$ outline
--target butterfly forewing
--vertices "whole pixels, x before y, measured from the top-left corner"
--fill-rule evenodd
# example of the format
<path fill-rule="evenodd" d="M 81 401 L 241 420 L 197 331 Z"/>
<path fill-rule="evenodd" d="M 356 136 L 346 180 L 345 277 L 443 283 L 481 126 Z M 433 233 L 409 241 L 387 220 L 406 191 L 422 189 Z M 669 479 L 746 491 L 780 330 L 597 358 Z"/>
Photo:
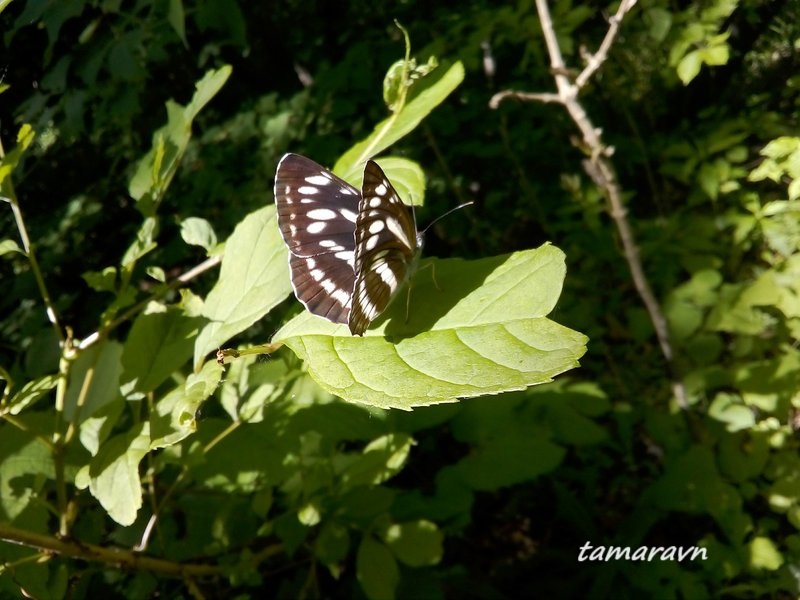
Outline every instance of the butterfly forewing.
<path fill-rule="evenodd" d="M 418 235 L 413 214 L 401 199 L 376 162 L 368 161 L 365 167 L 362 189 L 355 229 L 355 281 L 349 318 L 349 327 L 352 334 L 362 335 L 371 322 L 386 309 L 395 293 L 407 278 L 419 249 Z"/>
<path fill-rule="evenodd" d="M 361 195 L 357 190 L 328 170 L 311 160 L 297 154 L 286 154 L 278 164 L 275 182 L 275 197 L 279 227 L 290 252 L 291 278 L 296 297 L 313 313 L 337 323 L 348 323 L 352 293 L 355 280 L 354 260 L 355 238 L 354 234 Z"/>

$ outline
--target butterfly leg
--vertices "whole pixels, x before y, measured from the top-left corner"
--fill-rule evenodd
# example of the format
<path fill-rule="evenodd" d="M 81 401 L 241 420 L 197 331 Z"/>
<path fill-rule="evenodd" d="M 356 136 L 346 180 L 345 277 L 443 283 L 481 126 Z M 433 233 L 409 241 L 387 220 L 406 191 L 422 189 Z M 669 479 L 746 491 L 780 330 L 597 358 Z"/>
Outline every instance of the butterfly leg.
<path fill-rule="evenodd" d="M 425 269 L 431 268 L 431 277 L 435 287 L 439 293 L 443 291 L 438 284 L 435 274 L 435 263 L 433 260 L 429 261 L 423 266 L 416 271 L 420 272 Z"/>

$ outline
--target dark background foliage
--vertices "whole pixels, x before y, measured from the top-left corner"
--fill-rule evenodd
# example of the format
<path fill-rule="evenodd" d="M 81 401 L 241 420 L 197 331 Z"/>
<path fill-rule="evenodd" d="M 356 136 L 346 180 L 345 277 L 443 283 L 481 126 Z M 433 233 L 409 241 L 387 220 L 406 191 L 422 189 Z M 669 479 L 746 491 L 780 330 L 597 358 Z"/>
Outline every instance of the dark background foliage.
<path fill-rule="evenodd" d="M 276 160 L 287 150 L 329 165 L 387 114 L 380 89 L 385 71 L 404 51 L 395 18 L 408 29 L 415 57 L 465 64 L 466 80 L 430 117 L 392 149 L 422 165 L 428 179 L 423 224 L 466 199 L 476 204 L 431 228 L 425 254 L 477 258 L 553 243 L 567 254 L 568 275 L 553 319 L 591 338 L 580 368 L 543 388 L 374 418 L 416 439 L 407 465 L 391 482 L 394 516 L 430 519 L 444 534 L 444 554 L 437 565 L 402 569 L 396 597 L 603 597 L 619 591 L 631 597 L 797 596 L 798 443 L 791 419 L 798 401 L 798 255 L 797 207 L 767 203 L 786 200 L 790 169 L 774 182 L 751 179 L 767 142 L 798 131 L 800 5 L 789 1 L 642 2 L 627 18 L 606 62 L 582 94 L 583 105 L 610 145 L 647 276 L 664 307 L 676 345 L 676 365 L 689 393 L 690 406 L 679 408 L 672 397 L 668 369 L 632 280 L 602 194 L 581 169 L 586 156 L 567 113 L 557 105 L 508 100 L 492 111 L 488 100 L 501 89 L 551 91 L 554 84 L 535 8 L 527 3 L 465 2 L 425 3 L 64 0 L 16 2 L 4 9 L 0 138 L 8 152 L 22 123 L 31 123 L 38 136 L 12 177 L 55 305 L 79 338 L 92 333 L 110 297 L 87 287 L 81 275 L 117 263 L 141 224 L 127 184 L 165 117 L 165 101 L 188 102 L 203 73 L 229 63 L 234 74 L 194 123 L 194 136 L 162 206 L 158 246 L 132 277 L 140 298 L 149 293 L 145 266 L 160 264 L 171 278 L 204 259 L 202 249 L 182 243 L 179 224 L 188 217 L 203 217 L 224 240 L 245 215 L 270 202 Z M 21 382 L 58 370 L 59 353 L 26 259 L 6 254 L 0 262 L 0 365 Z M 287 551 L 257 577 L 233 576 L 215 589 L 274 596 L 359 597 L 355 546 L 338 561 Z M 561 1 L 550 5 L 565 60 L 577 70 L 604 38 L 614 6 Z M 178 595 L 179 583 L 139 573 L 109 573 L 66 560 L 72 594 Z M 587 540 L 597 545 L 704 546 L 710 560 L 691 563 L 578 562 L 578 550 Z M 101 508 L 85 493 L 79 530 L 96 543 L 134 544 L 137 535 L 108 522 Z M 682 82 L 677 62 L 692 49 L 715 47 L 714 36 L 726 32 L 728 53 L 720 65 L 703 64 L 697 76 Z M 324 421 L 313 421 L 331 453 L 360 448 L 380 431 L 335 435 Z M 253 513 L 236 523 L 236 507 L 205 498 L 199 512 L 242 530 L 260 527 Z M 249 330 L 244 339 L 263 343 L 296 307 L 293 298 Z M 222 411 L 205 405 L 196 436 L 209 441 Z M 230 555 L 259 544 L 242 533 L 228 539 Z M 10 210 L 0 213 L 2 239 L 18 237 Z M 540 438 L 560 449 L 552 461 L 535 456 Z M 192 291 L 203 296 L 214 283 L 210 276 L 193 282 Z M 183 541 L 191 516 L 169 522 Z M 488 43 L 496 70 L 486 73 L 482 43 Z M 270 532 L 289 546 L 290 535 L 277 524 Z M 168 547 L 163 556 L 181 561 L 181 551 Z M 192 510 L 190 493 L 175 512 Z M 196 532 L 205 548 L 216 537 Z M 0 422 L 0 437 L 14 427 Z M 507 435 L 520 445 L 498 443 Z"/>

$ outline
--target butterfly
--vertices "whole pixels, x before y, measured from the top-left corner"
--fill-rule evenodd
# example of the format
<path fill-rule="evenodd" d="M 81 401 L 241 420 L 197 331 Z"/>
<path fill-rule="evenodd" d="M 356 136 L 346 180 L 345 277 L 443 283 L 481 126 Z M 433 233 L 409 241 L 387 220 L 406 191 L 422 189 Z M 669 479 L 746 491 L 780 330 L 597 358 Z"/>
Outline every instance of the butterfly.
<path fill-rule="evenodd" d="M 414 271 L 423 243 L 423 235 L 417 231 L 414 213 L 403 202 L 381 168 L 372 159 L 366 162 L 360 191 L 317 163 L 303 156 L 289 153 L 283 156 L 277 166 L 274 194 L 280 231 L 288 249 L 292 285 L 297 299 L 312 313 L 336 323 L 347 324 L 352 335 L 363 335 L 370 324 L 387 308 L 397 291 Z"/>

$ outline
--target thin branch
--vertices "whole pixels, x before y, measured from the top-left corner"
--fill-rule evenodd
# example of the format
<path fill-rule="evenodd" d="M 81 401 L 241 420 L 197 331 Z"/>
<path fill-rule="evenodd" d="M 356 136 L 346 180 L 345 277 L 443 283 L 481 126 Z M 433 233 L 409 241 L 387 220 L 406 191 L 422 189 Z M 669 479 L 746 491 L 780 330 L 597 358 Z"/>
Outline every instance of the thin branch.
<path fill-rule="evenodd" d="M 37 259 L 34 246 L 31 242 L 25 223 L 24 217 L 12 184 L 11 177 L 6 177 L 3 192 L 11 207 L 25 254 L 28 259 L 33 274 L 45 305 L 47 316 L 62 346 L 63 346 L 67 338 L 54 304 L 48 290 Z M 4 150 L 0 144 L 0 158 L 4 157 Z"/>
<path fill-rule="evenodd" d="M 226 570 L 226 566 L 197 563 L 182 563 L 146 556 L 118 547 L 105 547 L 67 539 L 60 539 L 26 530 L 16 528 L 0 522 L 0 540 L 37 549 L 47 553 L 53 553 L 68 558 L 73 558 L 103 563 L 129 569 L 147 570 L 174 577 L 222 575 Z"/>
<path fill-rule="evenodd" d="M 135 305 L 116 318 L 82 340 L 78 346 L 79 350 L 84 350 L 104 337 L 114 329 L 145 308 L 150 301 L 163 297 L 170 291 L 179 287 L 187 283 L 199 275 L 221 263 L 221 256 L 212 256 L 157 290 L 153 295 Z"/>
<path fill-rule="evenodd" d="M 6 523 L 0 523 L 0 541 L 11 543 L 36 549 L 48 554 L 57 554 L 63 557 L 103 563 L 113 566 L 134 570 L 146 570 L 173 577 L 181 577 L 222 576 L 229 572 L 230 566 L 221 561 L 216 564 L 178 562 L 146 556 L 120 547 L 106 547 L 82 542 L 70 539 L 61 539 L 13 527 Z M 252 562 L 257 564 L 285 550 L 281 544 L 273 544 L 253 555 Z"/>
<path fill-rule="evenodd" d="M 544 103 L 563 103 L 562 99 L 558 94 L 548 93 L 533 93 L 510 90 L 506 90 L 493 95 L 489 102 L 490 109 L 497 109 L 500 103 L 507 98 L 513 98 L 525 101 L 536 101 Z"/>
<path fill-rule="evenodd" d="M 609 19 L 609 28 L 604 39 L 597 52 L 589 56 L 586 67 L 584 69 L 575 80 L 575 86 L 579 89 L 583 88 L 592 76 L 606 60 L 610 49 L 619 31 L 620 26 L 625 14 L 631 10 L 638 0 L 622 0 L 618 9 L 614 16 Z"/>
<path fill-rule="evenodd" d="M 582 163 L 586 172 L 604 193 L 608 204 L 608 211 L 615 225 L 622 244 L 622 249 L 635 287 L 647 311 L 654 328 L 661 351 L 669 366 L 673 393 L 680 406 L 686 409 L 687 401 L 685 386 L 675 372 L 673 348 L 666 318 L 644 272 L 635 238 L 624 207 L 621 190 L 613 164 L 609 158 L 613 150 L 603 143 L 600 130 L 594 126 L 578 99 L 578 92 L 597 71 L 606 59 L 610 48 L 617 35 L 624 15 L 633 8 L 637 0 L 622 0 L 617 12 L 610 20 L 609 29 L 599 49 L 591 58 L 574 83 L 570 82 L 546 0 L 535 0 L 536 6 L 549 56 L 551 68 L 559 94 L 506 91 L 496 94 L 490 101 L 490 107 L 496 108 L 500 101 L 510 97 L 528 101 L 557 102 L 563 104 L 581 133 L 590 158 Z"/>

